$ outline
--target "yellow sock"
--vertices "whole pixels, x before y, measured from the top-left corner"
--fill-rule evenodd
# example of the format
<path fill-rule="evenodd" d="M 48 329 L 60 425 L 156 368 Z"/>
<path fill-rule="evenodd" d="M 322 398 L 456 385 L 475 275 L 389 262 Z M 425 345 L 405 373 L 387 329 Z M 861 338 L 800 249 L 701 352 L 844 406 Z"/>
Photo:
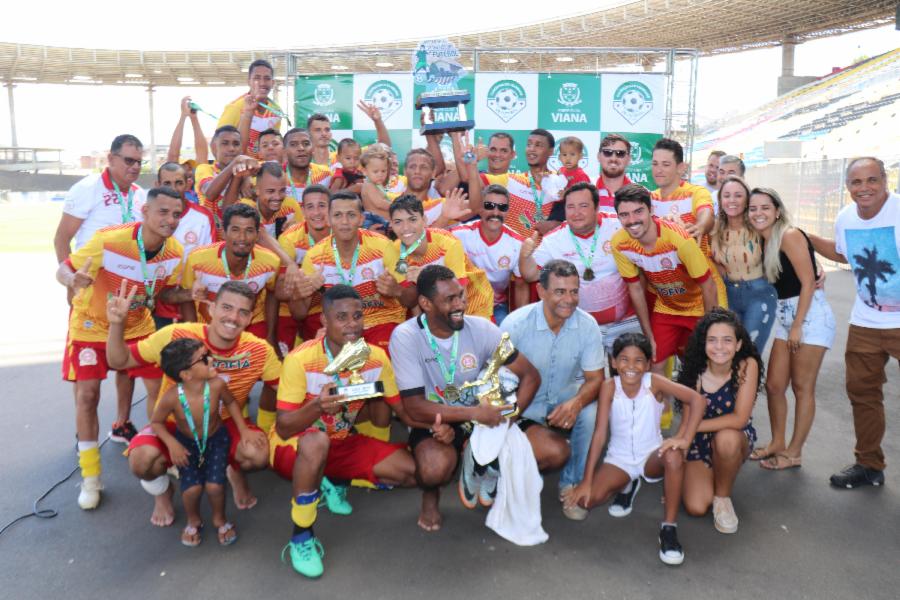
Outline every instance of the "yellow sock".
<path fill-rule="evenodd" d="M 260 408 L 257 414 L 257 426 L 267 434 L 268 434 L 274 425 L 276 418 L 276 412 L 267 410 Z"/>
<path fill-rule="evenodd" d="M 376 426 L 370 421 L 366 421 L 355 423 L 354 427 L 358 433 L 387 443 L 390 439 L 390 425 L 383 427 Z"/>
<path fill-rule="evenodd" d="M 79 464 L 81 471 L 82 478 L 93 477 L 99 477 L 102 473 L 99 447 L 95 446 L 85 449 L 79 451 Z"/>
<path fill-rule="evenodd" d="M 301 504 L 297 502 L 297 498 L 291 498 L 291 516 L 293 523 L 302 528 L 310 528 L 315 521 L 317 514 L 317 506 L 319 501 L 318 492 L 311 494 L 306 494 L 298 496 L 302 501 L 307 500 L 312 500 Z"/>

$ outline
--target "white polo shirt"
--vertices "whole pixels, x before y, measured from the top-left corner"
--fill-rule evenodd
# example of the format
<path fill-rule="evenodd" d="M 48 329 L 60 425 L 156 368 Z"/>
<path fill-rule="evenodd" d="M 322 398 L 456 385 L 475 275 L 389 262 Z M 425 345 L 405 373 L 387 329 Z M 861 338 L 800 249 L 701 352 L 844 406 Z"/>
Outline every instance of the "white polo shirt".
<path fill-rule="evenodd" d="M 120 196 L 116 193 L 108 169 L 101 173 L 89 175 L 75 184 L 66 194 L 63 212 L 84 221 L 75 236 L 75 251 L 80 248 L 89 241 L 96 231 L 107 226 L 142 220 L 141 209 L 146 199 L 146 191 L 136 185 L 131 185 L 132 201 L 132 211 L 123 219 Z M 127 201 L 128 192 L 123 190 L 122 199 Z"/>
<path fill-rule="evenodd" d="M 499 238 L 493 242 L 489 242 L 483 237 L 479 220 L 452 228 L 451 232 L 463 245 L 466 253 L 473 263 L 485 272 L 494 290 L 494 304 L 506 303 L 511 275 L 521 277 L 518 264 L 522 241 L 521 237 L 507 226 L 503 225 Z"/>

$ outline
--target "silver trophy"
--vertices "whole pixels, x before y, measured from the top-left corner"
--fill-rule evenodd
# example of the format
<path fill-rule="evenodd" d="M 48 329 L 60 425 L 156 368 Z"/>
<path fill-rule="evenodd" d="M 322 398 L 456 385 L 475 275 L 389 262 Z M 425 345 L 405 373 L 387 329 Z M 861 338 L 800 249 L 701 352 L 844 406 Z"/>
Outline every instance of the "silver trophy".
<path fill-rule="evenodd" d="M 415 83 L 426 87 L 426 91 L 420 94 L 416 100 L 416 108 L 421 110 L 421 134 L 442 133 L 471 130 L 475 127 L 474 120 L 467 118 L 466 105 L 471 99 L 469 92 L 460 88 L 458 82 L 467 73 L 459 61 L 460 55 L 455 46 L 446 39 L 430 39 L 420 43 L 413 57 L 413 75 Z M 453 115 L 453 111 L 440 111 L 443 118 L 439 118 L 437 109 L 455 109 L 455 117 L 446 118 L 447 114 Z"/>

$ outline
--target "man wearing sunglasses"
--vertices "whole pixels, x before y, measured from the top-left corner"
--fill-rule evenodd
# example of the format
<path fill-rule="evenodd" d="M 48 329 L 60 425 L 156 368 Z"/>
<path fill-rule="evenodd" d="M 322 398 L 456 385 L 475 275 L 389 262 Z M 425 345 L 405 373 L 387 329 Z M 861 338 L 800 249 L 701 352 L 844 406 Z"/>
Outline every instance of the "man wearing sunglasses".
<path fill-rule="evenodd" d="M 74 251 L 80 249 L 102 227 L 142 220 L 141 209 L 145 201 L 145 191 L 135 184 L 141 172 L 143 147 L 139 138 L 129 134 L 121 134 L 114 139 L 107 157 L 108 167 L 99 174 L 91 174 L 76 183 L 67 193 L 63 210 L 54 239 L 54 246 L 58 263 L 66 261 L 73 250 L 72 243 L 74 238 Z M 137 431 L 130 421 L 130 411 L 135 381 L 123 372 L 116 372 L 117 416 L 112 429 L 113 441 L 127 444 Z M 70 305 L 73 297 L 70 292 L 68 298 Z"/>
<path fill-rule="evenodd" d="M 624 174 L 631 161 L 631 144 L 626 138 L 618 134 L 613 133 L 605 136 L 601 141 L 598 156 L 601 172 L 596 183 L 599 196 L 599 204 L 598 211 L 611 215 L 613 218 L 617 218 L 614 206 L 614 195 L 617 190 L 633 182 Z"/>
<path fill-rule="evenodd" d="M 140 341 L 126 342 L 122 316 L 129 304 L 127 291 L 121 288 L 116 295 L 110 294 L 106 309 L 109 328 L 106 344 L 107 360 L 112 368 L 126 369 L 152 367 L 159 364 L 162 349 L 173 339 L 188 338 L 200 340 L 211 353 L 212 362 L 242 409 L 246 407 L 251 389 L 258 380 L 264 383 L 260 398 L 261 403 L 274 405 L 281 366 L 274 349 L 263 340 L 247 332 L 254 310 L 256 295 L 248 283 L 241 281 L 227 281 L 220 287 L 215 299 L 209 306 L 210 323 L 179 323 L 168 326 Z M 171 464 L 166 447 L 148 426 L 133 438 L 128 450 L 129 468 L 140 480 L 143 488 L 154 497 L 155 504 L 151 519 L 154 525 L 162 527 L 171 525 L 174 520 L 172 497 L 173 492 L 166 472 Z M 250 509 L 258 502 L 250 489 L 245 476 L 246 472 L 265 468 L 268 463 L 268 443 L 265 435 L 258 427 L 249 424 L 252 435 L 242 438 L 229 417 L 224 422 L 232 438 L 227 475 L 233 490 L 235 505 L 240 509 Z M 162 385 L 162 393 L 174 383 L 166 378 Z"/>
<path fill-rule="evenodd" d="M 509 192 L 502 185 L 490 184 L 483 191 L 484 200 L 481 207 L 472 207 L 478 214 L 480 219 L 456 227 L 450 230 L 462 243 L 465 251 L 472 263 L 486 273 L 494 292 L 493 318 L 499 326 L 509 313 L 509 291 L 511 279 L 513 283 L 516 306 L 523 306 L 528 303 L 528 288 L 521 276 L 518 265 L 522 239 L 517 233 L 504 224 L 505 217 L 509 209 Z"/>

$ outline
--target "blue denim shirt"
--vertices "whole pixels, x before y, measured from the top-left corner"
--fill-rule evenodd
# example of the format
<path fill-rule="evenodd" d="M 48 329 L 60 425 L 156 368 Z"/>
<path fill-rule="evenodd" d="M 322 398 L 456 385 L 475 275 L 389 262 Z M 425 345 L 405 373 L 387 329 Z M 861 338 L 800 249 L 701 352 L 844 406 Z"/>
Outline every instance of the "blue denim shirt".
<path fill-rule="evenodd" d="M 556 335 L 551 331 L 544 315 L 544 302 L 538 302 L 518 309 L 509 314 L 500 326 L 501 330 L 508 332 L 514 345 L 535 367 L 541 375 L 541 385 L 523 417 L 543 423 L 547 414 L 557 405 L 574 397 L 584 380 L 584 372 L 604 369 L 607 364 L 602 342 L 602 333 L 594 318 L 580 308 L 564 323 Z"/>

